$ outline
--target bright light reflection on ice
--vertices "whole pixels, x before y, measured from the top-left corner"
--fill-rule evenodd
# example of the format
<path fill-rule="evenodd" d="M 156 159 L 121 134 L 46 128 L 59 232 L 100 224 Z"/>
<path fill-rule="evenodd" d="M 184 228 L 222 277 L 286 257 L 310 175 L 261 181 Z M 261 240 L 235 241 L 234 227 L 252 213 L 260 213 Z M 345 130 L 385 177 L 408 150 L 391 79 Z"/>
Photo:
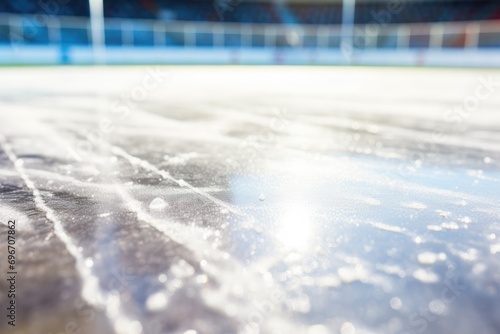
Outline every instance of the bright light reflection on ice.
<path fill-rule="evenodd" d="M 313 234 L 312 225 L 311 214 L 307 207 L 301 204 L 297 204 L 292 206 L 286 207 L 282 215 L 279 219 L 278 226 L 276 232 L 276 239 L 283 244 L 285 248 L 304 251 L 309 246 Z"/>

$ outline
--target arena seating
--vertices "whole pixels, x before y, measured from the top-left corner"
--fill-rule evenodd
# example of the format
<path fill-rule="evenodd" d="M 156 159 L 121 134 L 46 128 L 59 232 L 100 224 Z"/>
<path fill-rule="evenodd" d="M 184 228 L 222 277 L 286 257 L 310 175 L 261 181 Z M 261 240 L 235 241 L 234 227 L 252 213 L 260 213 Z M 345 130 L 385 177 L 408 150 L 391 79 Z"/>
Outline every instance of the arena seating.
<path fill-rule="evenodd" d="M 263 2 L 249 2 L 240 0 L 104 0 L 105 16 L 113 18 L 131 18 L 154 19 L 161 18 L 160 11 L 168 11 L 172 13 L 171 19 L 183 21 L 218 21 L 248 23 L 270 23 L 329 24 L 339 24 L 342 19 L 342 4 L 338 2 L 330 4 L 305 1 L 289 3 Z M 488 20 L 500 19 L 500 1 L 472 0 L 464 1 L 452 0 L 450 1 L 413 1 L 403 6 L 399 14 L 391 16 L 391 23 L 440 22 Z M 39 13 L 52 15 L 89 16 L 88 1 L 41 0 L 37 2 L 26 0 L 2 0 L 0 4 L 0 12 L 30 14 L 35 14 Z M 387 1 L 373 2 L 366 2 L 358 1 L 356 6 L 355 23 L 364 23 L 374 20 L 376 13 L 386 10 L 388 5 Z"/>

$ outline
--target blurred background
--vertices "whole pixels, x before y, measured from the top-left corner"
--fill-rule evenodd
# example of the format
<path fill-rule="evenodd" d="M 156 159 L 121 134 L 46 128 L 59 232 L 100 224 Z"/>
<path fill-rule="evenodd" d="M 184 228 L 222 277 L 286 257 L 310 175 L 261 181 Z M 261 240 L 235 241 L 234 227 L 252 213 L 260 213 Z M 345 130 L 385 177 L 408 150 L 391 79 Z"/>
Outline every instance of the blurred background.
<path fill-rule="evenodd" d="M 19 221 L 18 247 L 17 328 L 0 321 L 0 334 L 235 334 L 417 334 L 500 334 L 500 1 L 344 0 L 275 1 L 207 0 L 0 0 L 0 237 L 6 243 L 10 229 L 3 223 L 14 218 Z M 0 305 L 9 305 L 11 283 L 5 279 L 8 247 L 0 245 Z M 146 66 L 71 66 L 89 64 Z M 344 65 L 388 66 L 377 68 Z"/>
<path fill-rule="evenodd" d="M 1 0 L 0 5 L 0 64 L 87 64 L 91 63 L 124 64 L 148 64 L 300 64 L 341 65 L 345 64 L 380 65 L 482 66 L 491 67 L 500 66 L 500 1 L 475 0 L 471 1 L 445 0 L 435 1 L 413 0 L 279 0 L 103 0 L 39 0 Z"/>

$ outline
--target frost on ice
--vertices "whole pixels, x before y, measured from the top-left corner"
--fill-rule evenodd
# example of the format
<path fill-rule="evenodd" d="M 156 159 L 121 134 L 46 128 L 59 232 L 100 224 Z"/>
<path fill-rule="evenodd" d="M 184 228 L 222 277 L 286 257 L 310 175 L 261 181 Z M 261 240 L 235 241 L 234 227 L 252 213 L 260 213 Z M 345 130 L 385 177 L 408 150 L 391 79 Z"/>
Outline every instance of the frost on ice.
<path fill-rule="evenodd" d="M 212 68 L 174 68 L 176 83 L 157 89 L 125 117 L 117 117 L 113 112 L 113 100 L 133 85 L 143 67 L 126 68 L 42 69 L 4 71 L 0 85 L 0 195 L 0 238 L 7 234 L 6 220 L 16 218 L 19 228 L 18 246 L 23 255 L 23 284 L 19 286 L 20 324 L 12 333 L 63 333 L 68 322 L 73 320 L 81 333 L 153 334 L 176 333 L 315 333 L 423 333 L 492 334 L 499 333 L 500 285 L 499 203 L 500 157 L 497 145 L 500 123 L 497 111 L 500 100 L 492 95 L 467 121 L 467 131 L 461 131 L 445 120 L 443 105 L 463 100 L 459 93 L 474 85 L 478 73 L 460 71 L 460 81 L 450 71 L 428 70 L 307 69 L 239 68 L 225 74 Z M 98 136 L 99 123 L 105 118 L 113 122 L 113 131 Z M 76 86 L 66 84 L 66 75 L 80 77 Z M 441 131 L 447 141 L 433 142 L 434 131 Z M 285 109 L 287 118 L 278 129 L 273 125 L 282 118 Z M 0 304 L 5 305 L 6 297 L 0 294 Z M 0 291 L 5 291 L 5 281 L 0 281 Z M 402 98 L 393 100 L 394 91 Z"/>

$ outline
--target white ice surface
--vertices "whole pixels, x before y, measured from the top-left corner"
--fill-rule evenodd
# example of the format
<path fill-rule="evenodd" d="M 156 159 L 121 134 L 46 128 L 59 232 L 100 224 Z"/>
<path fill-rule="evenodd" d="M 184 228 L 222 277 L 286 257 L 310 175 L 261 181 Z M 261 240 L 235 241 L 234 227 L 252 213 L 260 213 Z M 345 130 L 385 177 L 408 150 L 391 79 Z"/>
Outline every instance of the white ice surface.
<path fill-rule="evenodd" d="M 19 327 L 15 330 L 0 326 L 2 333 L 63 332 L 70 321 L 86 333 L 148 334 L 171 333 L 309 333 L 422 333 L 495 334 L 500 332 L 500 112 L 500 85 L 469 111 L 450 112 L 454 106 L 473 99 L 485 80 L 500 82 L 499 70 L 293 67 L 65 67 L 0 69 L 0 234 L 7 234 L 6 220 L 17 219 L 19 231 Z M 91 319 L 81 310 L 80 303 L 97 315 Z M 8 301 L 1 282 L 0 302 Z M 152 71 L 161 83 L 151 80 Z M 2 248 L 0 259 L 7 258 Z"/>

